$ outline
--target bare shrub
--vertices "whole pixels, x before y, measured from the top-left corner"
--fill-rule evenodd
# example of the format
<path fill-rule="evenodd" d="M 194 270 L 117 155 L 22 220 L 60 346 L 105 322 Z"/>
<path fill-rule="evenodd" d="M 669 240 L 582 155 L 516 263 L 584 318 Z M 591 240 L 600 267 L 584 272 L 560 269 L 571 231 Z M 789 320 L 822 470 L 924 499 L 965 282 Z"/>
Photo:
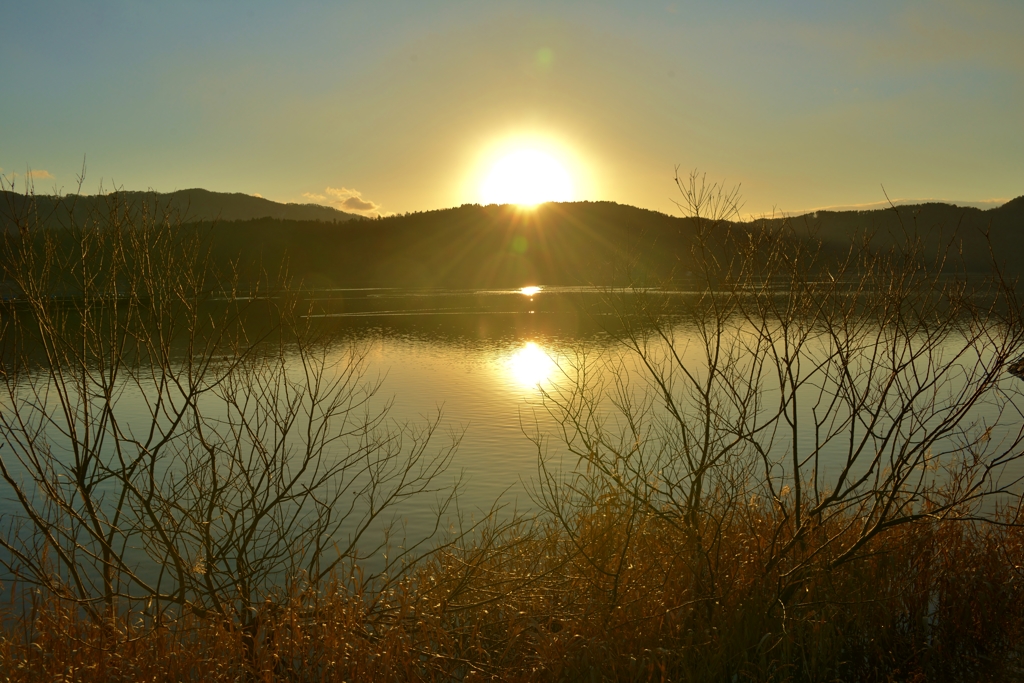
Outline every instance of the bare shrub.
<path fill-rule="evenodd" d="M 392 509 L 413 496 L 437 491 L 436 531 L 456 489 L 438 484 L 458 441 L 434 447 L 439 417 L 419 428 L 391 423 L 378 380 L 366 375 L 365 350 L 326 339 L 307 321 L 308 306 L 294 289 L 214 271 L 204 235 L 171 214 L 127 205 L 117 192 L 109 196 L 106 213 L 83 218 L 70 206 L 65 224 L 53 225 L 32 213 L 19 215 L 3 237 L 3 274 L 17 296 L 0 310 L 4 354 L 0 362 L 0 471 L 11 507 L 0 542 L 4 569 L 21 587 L 35 587 L 102 622 L 115 623 L 121 614 L 141 610 L 155 626 L 190 613 L 254 633 L 275 595 L 294 583 L 318 586 L 334 575 L 362 593 L 373 582 L 360 565 L 393 542 L 403 549 L 389 555 L 380 575 L 398 578 L 427 538 L 405 540 L 392 536 Z"/>
<path fill-rule="evenodd" d="M 842 254 L 826 253 L 820 242 L 787 224 L 772 228 L 737 221 L 737 194 L 694 174 L 677 180 L 684 208 L 695 226 L 694 261 L 703 268 L 693 295 L 638 290 L 609 300 L 620 311 L 619 356 L 596 362 L 584 352 L 563 363 L 564 379 L 545 394 L 545 405 L 561 429 L 554 446 L 537 437 L 542 466 L 535 498 L 558 522 L 570 546 L 591 568 L 593 588 L 607 595 L 613 610 L 624 606 L 623 585 L 643 548 L 642 538 L 652 524 L 680 540 L 654 581 L 684 581 L 691 605 L 711 625 L 720 609 L 755 609 L 796 629 L 814 622 L 822 608 L 805 599 L 812 588 L 845 564 L 862 565 L 903 533 L 930 535 L 933 523 L 1020 524 L 1023 429 L 1020 388 L 1005 369 L 1024 351 L 1022 309 L 1013 286 L 996 273 L 983 279 L 959 272 L 952 248 L 933 250 L 911 232 L 897 249 L 874 250 L 868 234 Z M 749 586 L 736 586 L 739 573 L 755 579 Z M 729 596 L 746 595 L 742 608 Z M 741 571 L 737 559 L 756 568 Z"/>

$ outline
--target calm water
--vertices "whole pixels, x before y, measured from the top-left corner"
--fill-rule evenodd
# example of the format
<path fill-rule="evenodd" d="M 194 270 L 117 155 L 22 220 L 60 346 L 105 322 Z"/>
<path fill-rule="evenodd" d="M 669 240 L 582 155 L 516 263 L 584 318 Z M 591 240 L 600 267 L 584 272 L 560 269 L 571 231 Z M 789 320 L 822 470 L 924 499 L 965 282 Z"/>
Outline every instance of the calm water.
<path fill-rule="evenodd" d="M 526 492 L 537 473 L 538 447 L 523 432 L 544 436 L 544 454 L 558 458 L 565 450 L 556 425 L 543 405 L 541 388 L 549 389 L 568 380 L 562 368 L 569 368 L 579 349 L 586 349 L 595 366 L 625 358 L 625 371 L 641 394 L 647 390 L 643 373 L 638 373 L 631 354 L 615 338 L 620 329 L 614 309 L 629 309 L 632 293 L 606 293 L 586 288 L 561 288 L 524 294 L 518 291 L 414 292 L 395 290 L 364 290 L 327 305 L 325 319 L 352 342 L 371 344 L 370 371 L 386 377 L 381 395 L 394 398 L 393 417 L 401 421 L 421 422 L 441 409 L 445 425 L 464 434 L 452 469 L 465 475 L 464 503 L 484 511 L 500 496 L 522 508 L 531 506 Z M 984 428 L 1001 422 L 986 446 L 994 450 L 1009 446 L 1021 432 L 1022 380 L 1005 374 L 998 391 L 975 408 L 962 423 L 965 428 L 974 423 Z M 678 353 L 695 368 L 703 366 L 702 348 L 693 329 L 680 322 L 674 328 Z M 798 445 L 804 455 L 814 450 L 814 430 L 807 428 L 815 406 L 809 395 L 820 381 L 816 380 L 803 390 L 802 427 Z M 838 471 L 846 439 L 844 435 L 823 448 L 820 475 Z M 972 362 L 971 353 L 954 360 L 960 338 L 953 337 L 931 353 L 937 365 Z M 957 374 L 929 399 L 953 404 L 958 385 Z M 791 441 L 783 432 L 772 443 L 783 464 L 774 474 L 784 476 L 783 456 L 791 451 Z M 1000 475 L 1009 480 L 1024 475 L 1024 462 L 1015 462 Z M 688 297 L 691 293 L 651 293 L 663 301 Z M 765 406 L 773 400 L 770 372 L 766 379 Z M 958 435 L 936 446 L 936 450 L 957 444 Z M 615 421 L 614 409 L 605 414 Z M 819 352 L 808 350 L 808 359 Z"/>
<path fill-rule="evenodd" d="M 619 321 L 598 290 L 577 287 L 572 289 L 477 291 L 340 290 L 321 292 L 316 322 L 338 338 L 337 354 L 353 346 L 367 350 L 367 377 L 383 377 L 382 389 L 375 399 L 378 406 L 393 400 L 389 418 L 396 424 L 422 425 L 441 412 L 442 427 L 433 440 L 439 450 L 450 442 L 452 434 L 460 435 L 459 447 L 443 483 L 462 477 L 461 510 L 472 516 L 489 509 L 498 498 L 523 510 L 532 507 L 527 491 L 537 472 L 538 448 L 523 432 L 544 434 L 546 452 L 556 457 L 564 451 L 552 420 L 541 403 L 541 390 L 564 378 L 559 367 L 584 347 L 599 361 L 617 358 L 624 350 L 615 340 Z M 432 521 L 433 497 L 425 496 L 396 510 L 412 539 L 426 532 Z M 971 417 L 990 424 L 996 419 L 993 406 L 984 405 Z M 13 501 L 5 494 L 0 502 L 0 512 L 6 520 L 14 513 Z M 1019 395 L 1018 378 L 1007 377 L 1004 390 Z M 122 422 L 132 420 L 132 401 L 124 401 Z M 700 356 L 698 344 L 683 344 L 684 353 Z M 1008 435 L 1020 429 L 1019 416 L 1008 421 Z M 690 333 L 684 326 L 676 329 L 678 338 L 685 341 Z M 775 443 L 781 454 L 790 447 L 784 438 Z M 1019 474 L 1020 466 L 1009 473 Z M 140 412 L 135 419 L 145 421 Z"/>
<path fill-rule="evenodd" d="M 523 432 L 553 436 L 554 426 L 543 405 L 541 388 L 566 379 L 559 366 L 582 346 L 604 355 L 616 353 L 616 320 L 601 303 L 603 292 L 587 288 L 552 288 L 529 295 L 518 290 L 421 292 L 394 290 L 345 291 L 341 300 L 327 301 L 323 322 L 349 343 L 369 346 L 367 376 L 384 378 L 378 398 L 393 401 L 390 417 L 400 423 L 421 424 L 441 413 L 443 427 L 434 439 L 438 447 L 450 442 L 450 433 L 460 434 L 459 447 L 448 474 L 461 476 L 464 490 L 459 500 L 464 510 L 487 511 L 498 499 L 522 509 L 531 506 L 526 490 L 537 471 L 538 446 Z M 424 509 L 407 511 L 411 529 L 420 513 L 429 518 L 430 501 L 423 501 Z M 548 439 L 549 451 L 558 446 Z"/>
<path fill-rule="evenodd" d="M 459 512 L 467 518 L 478 518 L 498 500 L 522 510 L 531 508 L 525 485 L 536 471 L 537 447 L 523 434 L 523 425 L 532 423 L 535 414 L 548 426 L 539 402 L 540 388 L 558 376 L 557 358 L 582 344 L 607 350 L 614 346 L 605 328 L 615 320 L 599 310 L 600 291 L 576 288 L 533 293 L 516 290 L 482 291 L 335 290 L 319 293 L 315 324 L 332 339 L 332 354 L 341 359 L 353 349 L 366 353 L 365 378 L 382 382 L 373 402 L 375 410 L 391 404 L 387 417 L 392 427 L 417 429 L 440 415 L 440 426 L 433 438 L 431 451 L 442 451 L 458 438 L 459 445 L 450 467 L 437 483 L 441 489 L 447 489 L 460 478 Z M 409 539 L 423 538 L 433 526 L 438 495 L 422 495 L 393 509 L 381 522 L 397 517 Z M 129 386 L 120 396 L 115 407 L 122 429 L 145 428 L 151 419 L 137 388 Z M 0 517 L 7 523 L 24 515 L 6 485 L 0 498 Z M 52 454 L 61 459 L 72 457 L 64 439 L 51 428 L 46 430 Z M 5 452 L 16 478 L 24 474 Z M 134 559 L 142 564 L 147 561 L 139 550 Z M 52 410 L 57 406 L 54 395 L 47 398 Z"/>

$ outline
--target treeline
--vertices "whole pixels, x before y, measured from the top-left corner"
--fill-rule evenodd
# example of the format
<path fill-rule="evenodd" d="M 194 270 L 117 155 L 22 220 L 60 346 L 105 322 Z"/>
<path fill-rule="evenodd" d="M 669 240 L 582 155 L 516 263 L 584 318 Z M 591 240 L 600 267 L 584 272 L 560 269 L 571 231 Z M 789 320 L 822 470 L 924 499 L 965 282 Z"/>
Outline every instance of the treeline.
<path fill-rule="evenodd" d="M 262 219 L 240 222 L 207 224 L 219 262 L 241 254 L 240 262 L 273 269 L 287 260 L 292 273 L 315 287 L 389 286 L 463 288 L 517 287 L 533 283 L 550 285 L 619 284 L 669 275 L 687 268 L 692 227 L 687 220 L 607 202 L 593 203 L 547 204 L 527 212 L 511 206 L 465 206 L 457 208 L 339 224 Z"/>
<path fill-rule="evenodd" d="M 245 214 L 204 206 L 201 220 L 188 220 L 198 212 L 169 205 L 171 219 L 181 221 L 181 230 L 198 230 L 209 238 L 215 262 L 226 268 L 237 268 L 243 281 L 252 281 L 263 272 L 277 273 L 284 265 L 292 276 L 313 288 L 347 287 L 502 288 L 534 283 L 549 285 L 618 285 L 687 282 L 705 258 L 735 260 L 736 253 L 696 251 L 694 220 L 609 202 L 550 203 L 525 211 L 512 206 L 476 205 L 367 220 L 295 219 L 298 204 L 289 215 L 271 214 L 239 221 L 224 218 Z M 1023 196 L 999 208 L 985 211 L 942 204 L 929 204 L 870 211 L 821 212 L 795 217 L 723 222 L 721 229 L 743 235 L 780 231 L 819 250 L 823 263 L 844 259 L 852 246 L 867 251 L 883 251 L 908 241 L 920 241 L 926 252 L 946 259 L 941 266 L 946 271 L 989 272 L 995 264 L 1012 276 L 1020 271 L 1016 255 L 1024 252 L 1024 200 Z M 6 198 L 5 230 L 34 211 L 33 224 L 51 226 L 81 223 L 111 212 L 157 211 L 147 200 L 130 194 L 84 205 L 72 197 L 73 211 L 60 211 L 50 198 Z"/>
<path fill-rule="evenodd" d="M 246 220 L 265 217 L 285 220 L 339 222 L 362 218 L 361 216 L 318 204 L 283 203 L 248 194 L 215 192 L 197 188 L 165 193 L 150 191 L 119 191 L 107 194 L 54 196 L 50 195 L 29 195 L 8 190 L 0 191 L 0 219 L 8 226 L 20 217 L 30 213 L 43 223 L 59 225 L 73 220 L 79 222 L 93 218 L 98 214 L 108 214 L 113 206 L 120 205 L 135 215 L 147 214 L 159 216 L 170 213 L 184 222 L 211 220 L 227 221 Z"/>
<path fill-rule="evenodd" d="M 694 220 L 607 202 L 546 204 L 528 212 L 509 206 L 469 206 L 341 224 L 263 219 L 207 224 L 220 261 L 241 254 L 241 262 L 274 268 L 287 260 L 293 273 L 315 287 L 401 286 L 406 287 L 516 287 L 533 282 L 549 285 L 620 285 L 689 280 L 699 268 L 695 246 Z M 990 211 L 936 204 L 863 212 L 820 212 L 803 216 L 730 223 L 722 228 L 741 233 L 788 231 L 792 238 L 815 244 L 827 261 L 843 258 L 853 244 L 866 250 L 885 250 L 909 240 L 920 240 L 930 253 L 947 257 L 945 268 L 988 273 L 994 261 L 1011 273 L 1020 272 L 1015 254 L 1024 253 L 1024 197 Z M 736 256 L 726 251 L 713 256 L 728 260 Z"/>

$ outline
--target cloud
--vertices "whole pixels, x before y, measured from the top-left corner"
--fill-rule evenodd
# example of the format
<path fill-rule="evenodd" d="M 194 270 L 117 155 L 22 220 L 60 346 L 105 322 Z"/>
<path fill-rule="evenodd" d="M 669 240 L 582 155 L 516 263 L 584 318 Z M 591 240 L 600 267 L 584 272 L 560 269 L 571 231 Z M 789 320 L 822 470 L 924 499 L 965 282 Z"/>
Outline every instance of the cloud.
<path fill-rule="evenodd" d="M 346 199 L 341 205 L 343 207 L 349 210 L 361 212 L 371 211 L 375 211 L 379 208 L 374 202 L 365 200 L 354 196 Z"/>
<path fill-rule="evenodd" d="M 32 170 L 28 170 L 24 175 L 16 172 L 10 174 L 10 178 L 23 178 L 27 180 L 41 180 L 54 179 L 55 176 L 48 171 L 40 169 L 34 169 Z M 0 172 L 1 174 L 4 168 L 0 167 Z"/>
<path fill-rule="evenodd" d="M 324 194 L 305 192 L 302 196 L 317 203 L 325 204 L 343 211 L 369 216 L 383 215 L 380 204 L 363 197 L 361 192 L 357 190 L 343 187 L 337 188 L 328 186 L 324 190 Z"/>

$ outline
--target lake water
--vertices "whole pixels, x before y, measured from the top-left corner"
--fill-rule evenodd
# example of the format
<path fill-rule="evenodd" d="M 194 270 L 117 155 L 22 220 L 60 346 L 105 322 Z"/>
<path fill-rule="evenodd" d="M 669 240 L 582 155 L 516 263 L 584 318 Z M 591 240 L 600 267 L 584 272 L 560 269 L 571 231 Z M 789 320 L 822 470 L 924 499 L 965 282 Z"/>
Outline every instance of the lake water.
<path fill-rule="evenodd" d="M 382 395 L 394 398 L 393 418 L 421 422 L 441 409 L 445 424 L 464 434 L 451 470 L 464 474 L 464 503 L 472 509 L 485 510 L 500 497 L 522 509 L 532 506 L 527 491 L 537 474 L 538 447 L 526 434 L 541 434 L 544 453 L 557 459 L 566 451 L 556 424 L 543 404 L 541 391 L 569 381 L 562 369 L 570 370 L 576 354 L 585 349 L 594 367 L 625 359 L 619 370 L 631 377 L 634 389 L 651 394 L 644 372 L 635 367 L 635 357 L 618 339 L 621 328 L 618 316 L 632 308 L 638 295 L 672 311 L 694 293 L 606 291 L 595 288 L 553 288 L 533 290 L 411 292 L 400 290 L 364 290 L 343 292 L 333 303 L 325 297 L 325 319 L 355 343 L 371 344 L 369 371 L 385 376 Z M 1021 391 L 1024 381 L 1005 373 L 996 392 L 976 405 L 960 425 L 984 428 L 999 423 L 985 446 L 992 451 L 1011 448 L 1021 432 Z M 670 326 L 683 360 L 699 370 L 705 361 L 696 332 L 681 318 Z M 797 444 L 804 455 L 815 449 L 815 430 L 807 428 L 813 412 L 822 408 L 812 397 L 823 381 L 819 377 L 802 390 L 804 423 Z M 962 338 L 955 334 L 926 354 L 939 368 L 959 364 L 971 365 L 977 359 L 970 353 L 960 356 Z M 825 479 L 840 470 L 847 442 L 844 434 L 822 447 L 819 474 Z M 939 405 L 955 405 L 963 373 L 952 372 L 940 391 L 925 391 L 919 405 L 932 401 Z M 783 464 L 773 473 L 785 479 L 786 455 L 793 444 L 783 432 L 772 445 Z M 1024 475 L 1024 462 L 1013 462 L 999 473 L 1006 482 Z M 958 447 L 960 434 L 936 443 L 935 452 Z M 769 371 L 761 409 L 775 400 Z M 806 349 L 805 368 L 823 352 Z M 914 425 L 904 438 L 916 439 L 922 425 Z M 616 411 L 609 407 L 608 417 L 615 423 Z M 664 352 L 664 346 L 656 344 L 654 356 Z M 928 381 L 911 375 L 910 383 Z"/>
<path fill-rule="evenodd" d="M 540 388 L 558 376 L 557 359 L 582 344 L 603 350 L 614 347 L 607 326 L 614 325 L 614 317 L 601 310 L 602 290 L 587 288 L 555 288 L 539 292 L 512 290 L 415 291 L 388 289 L 337 290 L 317 292 L 315 324 L 331 341 L 332 355 L 341 359 L 353 349 L 366 354 L 365 378 L 382 382 L 371 406 L 377 410 L 389 403 L 388 419 L 390 426 L 415 430 L 440 416 L 440 426 L 432 440 L 431 451 L 443 451 L 457 437 L 459 444 L 448 470 L 438 478 L 437 485 L 443 491 L 460 479 L 459 513 L 467 519 L 478 519 L 499 501 L 521 510 L 532 508 L 525 485 L 536 471 L 538 449 L 522 430 L 536 415 L 544 422 Z M 426 494 L 395 507 L 381 522 L 396 518 L 410 540 L 428 535 L 433 526 L 438 495 Z M 151 421 L 144 399 L 136 388 L 130 386 L 119 398 L 115 409 L 122 429 L 144 429 Z M 0 501 L 0 518 L 10 522 L 23 516 L 13 495 L 5 486 Z M 72 457 L 65 440 L 52 427 L 47 429 L 52 454 L 64 460 Z M 25 475 L 8 453 L 4 453 L 16 478 Z M 140 551 L 132 553 L 134 561 L 146 564 Z M 372 570 L 379 568 L 379 560 L 365 563 Z M 48 396 L 51 409 L 57 408 L 55 395 Z M 373 546 L 373 538 L 361 545 Z"/>
<path fill-rule="evenodd" d="M 430 297 L 399 292 L 369 292 L 357 311 L 329 314 L 352 343 L 370 345 L 368 375 L 385 377 L 380 397 L 395 400 L 391 415 L 396 421 L 423 422 L 441 411 L 444 424 L 463 435 L 452 469 L 465 474 L 466 502 L 486 510 L 503 492 L 509 500 L 523 497 L 522 481 L 536 473 L 537 447 L 524 433 L 538 419 L 545 423 L 540 389 L 561 377 L 558 362 L 582 345 L 608 352 L 616 347 L 605 326 L 613 325 L 610 317 L 583 312 L 599 292 L 562 290 L 526 296 L 518 291 L 431 293 Z M 380 313 L 371 311 L 374 303 L 381 307 Z M 423 304 L 422 310 L 410 309 L 415 304 Z"/>
<path fill-rule="evenodd" d="M 534 507 L 527 492 L 537 473 L 538 447 L 523 431 L 544 436 L 544 452 L 557 458 L 565 450 L 554 423 L 542 404 L 542 391 L 565 379 L 561 370 L 584 348 L 599 362 L 618 359 L 626 350 L 616 339 L 621 326 L 616 308 L 608 303 L 609 298 L 627 302 L 636 293 L 603 291 L 595 288 L 551 288 L 532 290 L 446 290 L 418 291 L 387 289 L 336 290 L 317 293 L 316 323 L 335 337 L 337 355 L 353 347 L 366 350 L 368 378 L 380 377 L 383 385 L 374 400 L 379 407 L 392 400 L 389 418 L 393 424 L 423 425 L 440 412 L 442 428 L 435 434 L 434 445 L 440 449 L 450 442 L 450 434 L 458 434 L 461 442 L 441 485 L 461 477 L 460 511 L 471 518 L 487 511 L 499 499 L 523 511 Z M 429 532 L 435 499 L 427 495 L 396 509 L 411 539 Z M 679 348 L 699 365 L 701 345 L 685 342 L 692 333 L 682 322 L 673 329 L 682 343 Z M 981 404 L 969 419 L 991 424 L 997 419 L 995 403 Z M 1020 432 L 1020 414 L 1005 421 L 1005 430 L 995 433 L 992 444 Z M 18 511 L 7 490 L 0 501 L 0 515 L 11 521 Z M 1020 380 L 1007 376 L 1000 388 L 1019 403 Z M 660 301 L 681 300 L 691 294 L 646 292 Z M 773 447 L 782 455 L 790 446 L 781 436 Z M 125 423 L 132 421 L 132 401 L 124 402 Z M 1018 462 L 1006 473 L 1012 478 L 1022 473 Z M 799 444 L 803 452 L 814 446 L 811 442 Z M 841 443 L 833 446 L 840 458 Z"/>

